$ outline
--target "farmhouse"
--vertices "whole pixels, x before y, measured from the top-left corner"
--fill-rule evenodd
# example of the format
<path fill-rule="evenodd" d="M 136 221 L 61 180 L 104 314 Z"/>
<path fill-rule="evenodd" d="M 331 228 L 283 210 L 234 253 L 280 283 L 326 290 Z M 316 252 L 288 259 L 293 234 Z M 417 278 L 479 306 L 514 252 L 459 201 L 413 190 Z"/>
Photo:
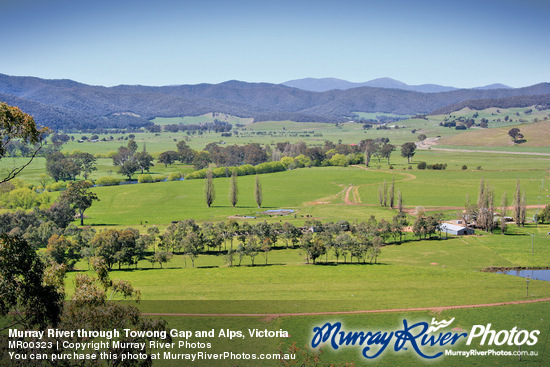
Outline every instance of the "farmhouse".
<path fill-rule="evenodd" d="M 470 228 L 457 225 L 448 223 L 442 223 L 439 228 L 440 228 L 441 232 L 454 235 L 471 235 L 476 234 L 474 230 Z"/>

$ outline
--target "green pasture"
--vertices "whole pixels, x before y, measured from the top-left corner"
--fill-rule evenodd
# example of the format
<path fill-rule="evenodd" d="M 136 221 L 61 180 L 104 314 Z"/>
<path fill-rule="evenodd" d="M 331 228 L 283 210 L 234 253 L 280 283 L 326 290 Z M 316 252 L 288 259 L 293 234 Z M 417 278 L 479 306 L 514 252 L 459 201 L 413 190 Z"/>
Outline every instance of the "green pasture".
<path fill-rule="evenodd" d="M 441 119 L 452 117 L 460 117 L 474 118 L 478 122 L 482 118 L 486 118 L 490 123 L 499 124 L 511 124 L 513 121 L 508 122 L 504 121 L 505 116 L 508 116 L 510 120 L 524 120 L 532 123 L 535 119 L 541 120 L 550 117 L 550 110 L 537 110 L 534 105 L 530 107 L 518 108 L 489 108 L 481 110 L 475 110 L 468 108 L 464 108 L 459 111 L 455 111 L 446 115 L 430 115 L 429 118 L 437 119 Z M 525 112 L 531 108 L 532 113 L 527 113 Z M 500 122 L 496 121 L 501 118 Z M 473 117 L 477 113 L 477 117 Z"/>
<path fill-rule="evenodd" d="M 227 267 L 222 255 L 201 255 L 196 259 L 194 269 L 186 256 L 177 254 L 162 270 L 157 266 L 153 269 L 147 261 L 140 261 L 137 271 L 134 267 L 111 271 L 111 279 L 126 279 L 142 291 L 144 300 L 243 300 L 318 301 L 319 303 L 302 302 L 292 306 L 295 312 L 310 312 L 333 310 L 375 309 L 450 306 L 454 305 L 504 302 L 526 299 L 524 278 L 480 271 L 488 267 L 515 267 L 522 266 L 549 267 L 550 250 L 546 236 L 549 225 L 540 226 L 534 241 L 534 254 L 530 250 L 531 238 L 527 233 L 534 231 L 533 225 L 514 235 L 486 234 L 479 236 L 462 237 L 437 240 L 409 241 L 402 244 L 385 246 L 377 264 L 363 264 L 347 258 L 347 264 L 341 256 L 338 265 L 332 253 L 318 259 L 319 265 L 306 265 L 301 250 L 277 248 L 269 252 L 266 266 L 264 253 L 260 252 L 255 258 L 255 267 L 247 256 L 238 267 L 239 259 L 235 258 L 233 267 Z M 529 297 L 536 298 L 550 297 L 550 282 L 532 281 L 529 288 Z M 277 312 L 292 312 L 279 308 L 289 307 L 288 303 L 265 305 Z M 71 294 L 75 272 L 70 272 L 67 281 L 67 290 Z M 77 269 L 87 271 L 87 265 L 83 261 L 77 265 Z M 258 312 L 251 309 L 240 312 Z"/>
<path fill-rule="evenodd" d="M 481 178 L 495 189 L 495 206 L 499 207 L 504 190 L 507 194 L 509 205 L 512 205 L 517 179 L 519 179 L 521 187 L 526 191 L 527 205 L 534 205 L 539 203 L 538 197 L 541 190 L 539 189 L 542 184 L 542 179 L 548 180 L 548 173 L 542 170 L 531 170 L 491 171 L 487 170 L 457 171 L 445 170 L 441 171 L 433 170 L 415 170 L 411 172 L 416 179 L 396 181 L 395 190 L 401 190 L 405 206 L 409 207 L 422 206 L 459 207 L 463 208 L 466 200 L 466 195 L 470 195 L 470 203 L 476 203 Z M 372 204 L 378 204 L 378 185 L 364 185 L 359 188 L 359 193 L 363 203 Z M 545 206 L 548 201 L 544 195 L 541 199 L 540 204 Z M 548 193 L 548 187 L 546 183 L 544 193 Z"/>
<path fill-rule="evenodd" d="M 499 206 L 502 193 L 506 191 L 511 206 L 517 178 L 525 190 L 528 205 L 549 203 L 550 156 L 494 153 L 490 151 L 550 153 L 543 136 L 528 135 L 527 139 L 543 141 L 542 146 L 484 146 L 484 139 L 492 134 L 500 134 L 518 123 L 490 122 L 489 126 L 497 129 L 473 129 L 469 135 L 438 125 L 446 116 L 398 121 L 399 128 L 387 130 L 363 129 L 361 124 L 351 123 L 337 124 L 282 122 L 251 122 L 230 116 L 216 116 L 233 124 L 242 123 L 237 135 L 222 138 L 218 132 L 192 136 L 185 133 L 136 133 L 136 142 L 153 154 L 176 149 L 176 142 L 185 139 L 193 149 L 202 149 L 209 143 L 216 142 L 222 145 L 254 143 L 265 145 L 287 141 L 321 145 L 327 140 L 349 144 L 368 138 L 388 137 L 393 145 L 416 140 L 419 134 L 442 138 L 456 136 L 453 145 L 437 146 L 444 148 L 486 150 L 482 152 L 438 151 L 434 149 L 418 150 L 410 163 L 396 149 L 389 162 L 373 158 L 369 170 L 353 167 L 316 167 L 259 175 L 263 190 L 263 206 L 259 210 L 254 200 L 254 176 L 238 177 L 239 201 L 236 208 L 231 207 L 228 200 L 229 178 L 215 178 L 216 199 L 210 209 L 204 201 L 204 179 L 92 188 L 101 200 L 85 211 L 85 223 L 97 229 L 134 227 L 143 232 L 151 225 L 156 225 L 162 230 L 173 221 L 192 218 L 199 222 L 226 221 L 233 215 L 258 217 L 238 221 L 290 221 L 301 226 L 307 219 L 362 221 L 371 217 L 391 219 L 397 211 L 378 206 L 378 189 L 381 184 L 395 182 L 395 192 L 401 191 L 406 208 L 421 206 L 445 211 L 447 218 L 454 218 L 463 207 L 468 193 L 472 203 L 476 201 L 480 179 L 484 180 L 495 189 L 495 207 Z M 474 236 L 419 241 L 407 234 L 405 243 L 383 246 L 378 264 L 359 264 L 348 255 L 346 264 L 338 263 L 332 253 L 318 259 L 319 265 L 305 264 L 302 250 L 276 247 L 267 254 L 260 252 L 252 263 L 250 257 L 235 258 L 233 267 L 227 266 L 223 254 L 215 251 L 197 257 L 194 268 L 186 256 L 177 253 L 162 269 L 143 260 L 134 267 L 111 270 L 110 278 L 127 280 L 142 292 L 143 301 L 139 307 L 145 312 L 275 313 L 345 311 L 464 305 L 516 301 L 550 297 L 550 282 L 531 280 L 527 296 L 525 278 L 480 271 L 488 267 L 550 267 L 549 225 L 528 224 L 524 229 L 511 224 L 506 235 L 479 232 Z M 228 350 L 277 352 L 295 340 L 301 347 L 310 340 L 312 326 L 331 320 L 340 320 L 348 327 L 364 330 L 386 330 L 398 328 L 403 318 L 426 321 L 456 318 L 453 326 L 468 331 L 473 325 L 492 323 L 495 329 L 541 329 L 541 342 L 527 350 L 539 350 L 539 357 L 523 357 L 524 361 L 548 365 L 548 302 L 542 303 L 482 308 L 355 315 L 251 317 L 185 317 L 165 316 L 170 327 L 195 330 L 263 328 L 288 330 L 291 336 L 288 340 L 247 339 L 232 341 Z M 63 146 L 63 152 L 82 151 L 105 154 L 127 145 L 126 134 L 104 134 L 107 141 L 77 143 L 83 134 L 73 134 L 76 140 Z M 518 357 L 488 357 L 482 358 L 446 357 L 433 365 L 514 365 Z M 386 366 L 422 364 L 411 351 L 398 354 L 391 352 L 368 364 Z M 332 362 L 350 361 L 363 364 L 358 349 L 348 347 L 338 352 L 327 351 L 322 358 Z M 38 157 L 18 177 L 35 185 L 45 170 L 45 159 Z M 530 122 L 545 115 L 534 111 L 529 117 L 514 110 L 488 111 L 479 112 L 479 118 L 495 119 L 516 112 Z M 119 177 L 111 159 L 101 158 L 91 179 L 107 176 Z M 188 173 L 193 167 L 177 164 L 166 167 L 155 163 L 151 174 Z M 205 123 L 215 116 L 205 115 L 196 117 L 157 119 L 154 123 Z M 66 277 L 66 291 L 73 294 L 75 274 L 90 271 L 83 259 Z M 417 170 L 419 161 L 448 164 L 445 171 Z M 295 215 L 277 217 L 261 214 L 265 209 L 295 209 Z M 0 159 L 0 173 L 24 162 L 22 158 Z M 181 361 L 164 361 L 161 365 L 181 365 Z M 470 350 L 472 346 L 458 345 L 456 350 Z M 535 124 L 518 126 L 529 132 Z M 214 350 L 221 350 L 227 344 L 215 344 Z M 344 203 L 347 190 L 352 203 Z M 536 211 L 528 209 L 528 221 Z M 475 345 L 480 351 L 490 347 Z M 238 365 L 263 365 L 256 362 Z M 464 142 L 475 134 L 473 141 Z"/>
<path fill-rule="evenodd" d="M 157 125 L 178 124 L 190 125 L 191 124 L 199 124 L 212 123 L 216 120 L 233 124 L 248 124 L 252 123 L 253 119 L 251 118 L 242 118 L 223 113 L 208 113 L 203 115 L 195 116 L 173 117 L 156 117 L 150 121 Z"/>
<path fill-rule="evenodd" d="M 16 177 L 34 185 L 39 185 L 39 178 L 41 174 L 47 174 L 46 169 L 46 159 L 43 157 L 37 157 Z M 118 167 L 114 166 L 111 158 L 98 158 L 96 166 L 97 170 L 92 172 L 88 179 L 95 180 L 101 177 L 108 176 L 117 177 L 123 180 L 128 178 L 117 173 Z M 155 161 L 149 172 L 151 175 L 162 175 L 167 176 L 174 171 L 182 174 L 186 174 L 193 171 L 193 166 L 179 163 L 175 163 L 166 167 L 164 164 L 160 164 Z M 28 162 L 28 158 L 15 157 L 17 158 L 5 158 L 0 161 L 0 177 L 5 177 L 8 171 L 13 167 L 22 165 Z M 140 172 L 138 171 L 132 176 L 135 181 Z M 53 179 L 49 178 L 48 184 L 54 183 Z M 84 179 L 81 176 L 76 179 Z"/>
<path fill-rule="evenodd" d="M 364 139 L 389 138 L 392 144 L 397 145 L 416 140 L 419 134 L 425 134 L 428 138 L 443 137 L 442 143 L 450 139 L 448 144 L 481 146 L 486 145 L 486 138 L 502 137 L 497 139 L 508 150 L 517 151 L 516 147 L 512 146 L 505 136 L 507 131 L 519 122 L 490 122 L 490 129 L 473 128 L 465 132 L 457 129 L 438 126 L 446 116 L 430 116 L 426 119 L 409 119 L 390 124 L 392 128 L 378 130 L 374 128 L 364 130 L 362 124 L 351 122 L 338 124 L 311 122 L 301 123 L 290 121 L 266 121 L 253 123 L 249 120 L 218 113 L 217 118 L 233 124 L 232 136 L 223 138 L 219 132 L 190 133 L 186 132 L 135 133 L 135 140 L 140 148 L 145 144 L 147 151 L 154 154 L 169 150 L 175 150 L 177 141 L 184 140 L 195 150 L 200 150 L 210 143 L 225 145 L 256 143 L 263 145 L 274 145 L 279 142 L 295 142 L 304 141 L 311 145 L 323 145 L 325 140 L 347 144 L 357 143 Z M 70 134 L 75 138 L 63 146 L 63 151 L 68 152 L 78 150 L 95 154 L 100 153 L 104 154 L 117 150 L 119 146 L 127 144 L 128 134 L 98 134 L 100 141 L 77 143 L 83 135 L 89 138 L 91 134 Z M 213 121 L 212 114 L 193 117 L 184 117 L 156 118 L 153 122 L 161 124 L 199 124 Z M 524 129 L 536 131 L 538 124 L 531 124 L 535 118 L 542 120 L 544 116 L 533 112 L 526 124 L 519 125 L 520 129 Z M 545 136 L 533 135 L 527 138 L 528 142 L 524 145 L 544 145 Z M 237 123 L 245 126 L 235 127 Z M 476 121 L 482 119 L 481 115 Z M 492 117 L 505 117 L 500 115 Z"/>
<path fill-rule="evenodd" d="M 403 330 L 403 319 L 407 320 L 409 324 L 422 321 L 430 323 L 433 317 L 438 321 L 456 319 L 444 332 L 459 328 L 455 332 L 470 332 L 473 326 L 491 324 L 493 330 L 510 330 L 514 327 L 530 330 L 540 330 L 540 336 L 535 346 L 522 346 L 522 350 L 538 351 L 538 356 L 523 356 L 520 363 L 518 356 L 479 356 L 461 357 L 444 355 L 428 362 L 417 355 L 411 347 L 396 353 L 391 344 L 377 359 L 367 360 L 361 355 L 362 348 L 350 346 L 334 350 L 326 346 L 321 357 L 322 361 L 337 362 L 353 362 L 359 365 L 390 366 L 408 366 L 429 364 L 436 366 L 489 366 L 546 365 L 550 359 L 548 333 L 550 322 L 547 317 L 540 317 L 547 314 L 548 302 L 528 305 L 514 305 L 486 308 L 454 310 L 368 314 L 360 315 L 339 315 L 278 318 L 272 321 L 273 329 L 289 330 L 293 340 L 300 346 L 311 342 L 314 326 L 321 326 L 325 323 L 339 321 L 347 331 L 390 331 Z M 517 346 L 504 346 L 500 347 L 480 345 L 480 338 L 476 338 L 469 347 L 464 340 L 447 349 L 466 351 L 474 349 L 486 351 L 492 349 L 511 351 L 519 351 Z M 421 350 L 431 355 L 445 349 L 425 347 Z M 168 318 L 169 322 L 185 322 L 185 319 Z M 224 319 L 217 319 L 223 325 Z M 283 344 L 289 343 L 282 340 Z"/>
<path fill-rule="evenodd" d="M 155 133 L 141 132 L 143 133 L 135 133 L 135 140 L 138 145 L 138 151 L 142 151 L 145 143 L 146 151 L 152 154 L 159 153 L 169 150 L 177 150 L 177 142 L 181 140 L 189 140 L 189 144 L 195 149 L 203 149 L 205 145 L 212 141 L 204 143 L 206 136 L 197 136 L 195 139 L 191 138 L 185 133 L 180 132 L 176 133 L 167 132 Z M 74 151 L 81 151 L 93 154 L 106 154 L 112 151 L 117 151 L 120 146 L 127 146 L 128 142 L 128 134 L 117 133 L 98 134 L 100 140 L 98 142 L 85 141 L 79 144 L 78 140 L 83 136 L 89 137 L 93 134 L 85 133 L 87 134 L 68 134 L 74 136 L 75 140 L 68 142 L 62 146 L 62 151 L 66 153 L 70 153 Z M 220 135 L 218 132 L 217 136 L 219 139 Z M 102 142 L 101 139 L 106 139 Z"/>
<path fill-rule="evenodd" d="M 258 209 L 253 196 L 254 176 L 239 177 L 239 202 L 236 208 L 231 207 L 228 200 L 229 178 L 214 179 L 216 198 L 212 207 L 208 208 L 204 201 L 204 180 L 192 180 L 106 187 L 98 187 L 94 189 L 101 201 L 96 203 L 86 212 L 88 225 L 127 225 L 148 223 L 153 224 L 167 224 L 174 220 L 193 218 L 199 221 L 220 221 L 234 215 L 258 216 L 266 209 L 295 208 L 298 218 L 311 217 L 327 220 L 364 220 L 373 215 L 386 218 L 396 214 L 391 210 L 379 208 L 378 195 L 379 186 L 385 181 L 388 186 L 394 179 L 396 198 L 397 191 L 401 191 L 405 207 L 442 207 L 448 209 L 463 208 L 468 194 L 472 203 L 476 201 L 481 178 L 495 188 L 495 205 L 499 206 L 502 195 L 506 191 L 511 206 L 517 178 L 525 191 L 528 205 L 545 205 L 548 201 L 545 195 L 538 199 L 543 179 L 549 180 L 548 172 L 533 167 L 546 160 L 529 161 L 527 157 L 511 158 L 501 157 L 501 162 L 519 160 L 511 165 L 523 166 L 524 170 L 459 169 L 460 163 L 444 160 L 431 160 L 430 163 L 448 162 L 451 168 L 442 171 L 397 169 L 391 170 L 374 168 L 365 170 L 355 167 L 317 167 L 260 175 L 264 197 L 262 208 Z M 366 205 L 344 205 L 344 195 L 351 186 L 349 197 L 354 203 Z M 489 163 L 489 159 L 478 157 L 472 165 Z M 543 192 L 548 193 L 547 184 Z"/>
<path fill-rule="evenodd" d="M 411 141 L 417 141 L 418 134 L 423 133 L 429 137 L 457 135 L 459 131 L 448 128 L 440 127 L 438 121 L 418 120 L 413 120 L 398 121 L 399 129 L 377 130 L 373 128 L 366 130 L 359 123 L 300 123 L 289 121 L 267 121 L 247 124 L 243 127 L 233 129 L 234 134 L 230 137 L 222 137 L 221 133 L 207 132 L 200 134 L 188 134 L 187 132 L 135 133 L 135 140 L 141 150 L 144 143 L 148 152 L 153 153 L 158 153 L 168 150 L 175 150 L 177 141 L 186 140 L 189 146 L 196 150 L 201 150 L 208 144 L 213 142 L 222 145 L 242 145 L 252 143 L 258 143 L 262 145 L 273 145 L 279 142 L 295 142 L 304 141 L 311 145 L 323 145 L 325 140 L 347 144 L 358 143 L 362 139 L 388 138 L 392 144 L 398 145 Z M 106 133 L 108 134 L 98 134 L 100 141 L 94 142 L 85 141 L 79 144 L 78 140 L 83 136 L 90 138 L 91 134 L 70 134 L 76 139 L 65 144 L 62 148 L 64 152 L 70 152 L 78 150 L 95 154 L 100 153 L 105 154 L 111 151 L 116 151 L 120 145 L 127 146 L 127 134 Z"/>
<path fill-rule="evenodd" d="M 281 141 L 287 141 L 294 142 L 302 140 L 310 144 L 323 144 L 325 140 L 336 142 L 341 141 L 346 144 L 356 143 L 364 139 L 389 138 L 391 144 L 400 145 L 406 142 L 417 141 L 417 137 L 421 132 L 429 137 L 443 136 L 442 137 L 455 135 L 461 132 L 457 130 L 439 126 L 439 120 L 408 119 L 389 124 L 393 128 L 383 129 L 363 129 L 363 124 L 350 122 L 337 124 L 331 123 L 299 123 L 288 121 L 277 122 L 273 121 L 259 122 L 249 125 L 239 130 L 240 139 L 252 139 L 250 142 L 259 142 L 269 144 Z M 223 138 L 228 143 L 234 138 Z M 255 141 L 252 138 L 259 139 Z"/>
<path fill-rule="evenodd" d="M 44 158 L 40 157 L 36 157 L 30 164 L 17 175 L 17 178 L 30 183 L 37 185 L 39 181 L 38 180 L 40 175 L 46 173 L 46 162 Z M 17 167 L 20 167 L 28 162 L 29 158 L 14 157 L 16 158 L 7 157 L 0 160 L 0 178 L 6 177 L 11 170 Z"/>
<path fill-rule="evenodd" d="M 367 170 L 356 167 L 317 167 L 260 175 L 264 197 L 262 208 L 258 209 L 253 196 L 254 176 L 239 177 L 239 202 L 236 208 L 231 207 L 228 200 L 229 178 L 215 178 L 216 199 L 212 207 L 208 208 L 204 201 L 204 180 L 193 180 L 126 185 L 94 188 L 100 199 L 86 213 L 86 224 L 119 226 L 145 224 L 167 225 L 174 220 L 193 218 L 199 221 L 219 221 L 235 215 L 260 217 L 260 221 L 271 218 L 257 214 L 269 209 L 288 208 L 296 210 L 297 219 L 302 222 L 310 217 L 326 220 L 363 220 L 374 214 L 378 218 L 390 218 L 396 213 L 386 208 L 380 208 L 378 202 L 378 188 L 385 180 L 388 185 L 395 180 L 395 192 L 402 191 L 404 206 L 463 208 L 468 193 L 472 202 L 476 202 L 479 184 L 482 178 L 495 188 L 495 205 L 499 206 L 502 195 L 505 190 L 511 206 L 517 178 L 525 190 L 528 205 L 547 204 L 548 184 L 550 177 L 547 169 L 550 157 L 491 153 L 463 153 L 420 150 L 409 164 L 395 152 L 391 161 L 393 170 L 383 161 L 371 160 L 371 167 Z M 29 183 L 38 184 L 38 177 L 45 172 L 45 158 L 37 158 L 18 176 Z M 98 159 L 98 171 L 94 171 L 90 178 L 95 179 L 104 176 L 120 177 L 110 159 Z M 167 175 L 172 172 L 188 173 L 193 167 L 177 164 L 167 166 L 156 164 L 151 170 L 152 174 Z M 447 169 L 442 171 L 419 170 L 415 167 L 420 160 L 430 163 L 448 163 Z M 0 169 L 5 170 L 15 163 L 20 164 L 24 158 L 0 160 Z M 352 186 L 349 199 L 358 205 L 344 205 L 345 192 Z M 541 187 L 543 178 L 547 181 L 542 191 Z M 462 165 L 467 165 L 467 169 L 462 171 Z"/>
<path fill-rule="evenodd" d="M 409 164 L 406 158 L 401 157 L 399 148 L 391 154 L 390 163 L 396 173 L 405 170 L 408 174 L 418 172 L 416 165 L 422 160 L 429 164 L 438 163 L 447 163 L 447 170 L 462 170 L 463 165 L 467 165 L 467 171 L 477 171 L 477 167 L 481 167 L 483 171 L 502 170 L 522 170 L 531 169 L 544 171 L 550 164 L 550 156 L 542 155 L 508 154 L 484 152 L 439 151 L 430 149 L 424 150 L 417 150 L 415 155 Z M 45 159 L 41 157 L 36 157 L 31 164 L 20 173 L 17 177 L 37 185 L 40 174 L 46 173 L 45 166 Z M 92 172 L 90 178 L 94 180 L 100 177 L 111 176 L 126 179 L 117 173 L 117 167 L 113 166 L 111 158 L 97 158 L 97 171 Z M 166 167 L 155 161 L 155 166 L 151 168 L 150 173 L 155 174 L 167 175 L 172 172 L 188 173 L 193 170 L 192 166 L 175 163 Z M 13 167 L 26 163 L 29 159 L 19 157 L 15 158 L 5 158 L 0 161 L 0 175 L 5 174 Z M 383 170 L 389 168 L 386 159 L 371 158 L 371 169 L 375 170 L 379 168 Z M 546 147 L 521 148 L 522 153 L 528 150 L 544 153 L 550 153 L 550 148 Z M 477 147 L 459 146 L 446 146 L 453 149 L 477 149 Z M 139 172 L 134 175 L 135 180 Z M 501 150 L 499 147 L 492 150 Z M 171 149 L 175 149 L 175 141 L 174 145 Z M 408 170 L 409 165 L 412 170 Z"/>
<path fill-rule="evenodd" d="M 347 315 L 328 315 L 265 317 L 194 317 L 162 316 L 168 323 L 168 327 L 180 330 L 216 330 L 225 329 L 242 331 L 248 336 L 248 329 L 284 330 L 289 332 L 290 338 L 253 338 L 247 337 L 243 339 L 203 338 L 192 340 L 211 343 L 213 352 L 223 352 L 229 350 L 242 353 L 274 353 L 287 350 L 293 342 L 302 350 L 311 344 L 314 327 L 323 325 L 327 322 L 341 322 L 345 331 L 392 331 L 403 330 L 403 320 L 407 320 L 408 324 L 419 322 L 431 322 L 434 317 L 437 321 L 454 319 L 453 323 L 442 332 L 469 333 L 474 325 L 484 325 L 491 324 L 492 330 L 510 330 L 515 327 L 530 331 L 538 329 L 541 333 L 535 346 L 522 345 L 521 350 L 538 352 L 538 356 L 522 356 L 520 362 L 518 356 L 441 356 L 428 362 L 433 366 L 488 366 L 547 365 L 550 358 L 548 351 L 550 347 L 547 336 L 550 323 L 546 317 L 540 317 L 546 314 L 547 302 L 525 305 L 511 305 L 487 308 L 461 309 L 438 311 L 428 311 Z M 418 356 L 410 347 L 395 353 L 392 342 L 380 356 L 375 359 L 368 360 L 361 355 L 362 348 L 358 346 L 342 346 L 337 351 L 325 345 L 319 359 L 325 363 L 340 363 L 349 362 L 358 365 L 389 366 L 401 366 L 424 365 L 429 361 Z M 473 349 L 484 351 L 494 349 L 517 352 L 519 347 L 506 345 L 500 347 L 480 345 L 481 338 L 474 339 L 471 345 L 466 345 L 466 338 L 461 338 L 457 344 L 441 348 L 424 346 L 422 350 L 425 354 L 433 355 L 446 349 L 465 351 Z M 222 366 L 280 366 L 279 361 L 233 361 L 227 360 L 215 363 Z M 180 366 L 182 361 L 164 360 L 155 365 L 166 366 Z M 212 365 L 211 361 L 198 361 L 193 365 L 206 366 Z M 247 302 L 238 302 L 233 307 L 246 306 Z M 184 339 L 173 338 L 176 343 Z M 162 303 L 156 302 L 157 306 L 162 307 Z"/>
<path fill-rule="evenodd" d="M 398 118 L 404 118 L 412 116 L 410 115 L 401 115 L 389 113 L 375 112 L 354 112 L 354 115 L 358 116 L 361 119 L 366 119 L 377 120 L 377 117 L 380 116 Z"/>
<path fill-rule="evenodd" d="M 238 178 L 239 192 L 239 201 L 236 208 L 231 207 L 228 197 L 229 187 L 229 178 L 221 178 L 213 179 L 217 198 L 209 209 L 204 202 L 204 179 L 146 184 L 139 184 L 104 187 L 98 187 L 94 189 L 100 200 L 86 212 L 88 225 L 124 225 L 141 224 L 147 222 L 151 224 L 167 224 L 174 220 L 192 218 L 199 221 L 217 221 L 224 220 L 233 215 L 257 216 L 257 212 L 262 212 L 266 210 L 284 208 L 297 209 L 296 214 L 300 216 L 309 214 L 303 206 L 312 201 L 331 202 L 343 203 L 343 191 L 351 184 L 372 184 L 400 176 L 389 172 L 369 172 L 353 167 L 344 168 L 338 167 L 300 169 L 284 172 L 260 175 L 263 194 L 262 208 L 258 209 L 254 199 L 254 188 L 255 176 L 243 176 Z"/>

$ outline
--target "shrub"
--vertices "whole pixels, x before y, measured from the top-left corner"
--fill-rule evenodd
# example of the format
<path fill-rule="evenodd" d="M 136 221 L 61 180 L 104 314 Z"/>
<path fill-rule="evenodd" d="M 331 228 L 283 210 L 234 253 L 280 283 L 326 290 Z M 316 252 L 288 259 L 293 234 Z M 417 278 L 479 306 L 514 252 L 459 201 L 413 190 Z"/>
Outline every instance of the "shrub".
<path fill-rule="evenodd" d="M 427 167 L 427 163 L 425 162 L 419 162 L 417 166 L 417 169 L 421 170 L 425 170 Z"/>
<path fill-rule="evenodd" d="M 467 166 L 465 165 L 463 165 L 462 168 L 462 170 L 467 170 Z"/>
<path fill-rule="evenodd" d="M 340 166 L 344 167 L 348 165 L 348 161 L 347 157 L 342 154 L 338 154 L 338 153 L 333 156 L 333 157 L 329 159 L 329 163 L 333 166 Z"/>
<path fill-rule="evenodd" d="M 311 167 L 312 162 L 310 158 L 302 154 L 301 154 L 296 157 L 295 158 L 293 164 L 294 164 L 294 168 L 298 168 Z"/>
<path fill-rule="evenodd" d="M 294 159 L 290 157 L 286 157 L 286 156 L 282 158 L 281 158 L 280 162 L 285 168 L 286 170 L 294 161 Z"/>
<path fill-rule="evenodd" d="M 447 164 L 434 163 L 434 164 L 427 165 L 427 168 L 431 170 L 445 170 L 447 166 Z"/>
<path fill-rule="evenodd" d="M 255 167 L 249 164 L 247 164 L 237 167 L 237 172 L 238 176 L 253 175 L 256 173 Z"/>
<path fill-rule="evenodd" d="M 96 185 L 101 186 L 110 186 L 119 185 L 121 181 L 119 178 L 104 176 L 105 177 L 101 177 L 96 180 Z"/>
<path fill-rule="evenodd" d="M 154 182 L 153 177 L 151 174 L 139 174 L 137 178 L 139 183 L 150 183 Z"/>
<path fill-rule="evenodd" d="M 477 170 L 482 170 L 482 168 L 483 167 L 479 166 L 478 165 Z"/>
<path fill-rule="evenodd" d="M 8 197 L 9 202 L 8 206 L 12 208 L 16 208 L 29 209 L 35 206 L 40 206 L 39 196 L 36 192 L 30 189 L 23 187 L 17 188 L 9 192 Z"/>
<path fill-rule="evenodd" d="M 181 173 L 173 172 L 169 174 L 167 180 L 170 181 L 176 181 L 181 179 L 182 177 Z"/>
<path fill-rule="evenodd" d="M 154 175 L 152 176 L 153 182 L 162 182 L 167 180 L 167 176 L 163 175 Z"/>
<path fill-rule="evenodd" d="M 65 189 L 67 185 L 66 182 L 56 182 L 46 186 L 46 190 L 51 192 L 55 191 L 59 191 Z"/>
<path fill-rule="evenodd" d="M 202 179 L 206 177 L 206 169 L 200 169 L 202 170 L 195 171 L 186 175 L 185 178 L 188 179 Z"/>
<path fill-rule="evenodd" d="M 259 164 L 255 167 L 256 173 L 259 174 L 275 172 L 283 171 L 287 170 L 283 163 L 279 162 L 280 161 L 275 161 L 273 162 L 267 162 Z"/>
<path fill-rule="evenodd" d="M 216 178 L 221 177 L 226 177 L 226 167 L 219 167 L 212 170 L 213 176 L 214 177 Z"/>

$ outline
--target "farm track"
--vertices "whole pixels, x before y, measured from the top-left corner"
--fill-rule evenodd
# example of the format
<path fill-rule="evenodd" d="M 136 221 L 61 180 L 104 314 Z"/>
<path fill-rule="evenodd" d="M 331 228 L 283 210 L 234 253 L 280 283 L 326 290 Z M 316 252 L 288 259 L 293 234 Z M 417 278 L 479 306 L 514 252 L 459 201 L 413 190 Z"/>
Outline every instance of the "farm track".
<path fill-rule="evenodd" d="M 482 304 L 433 307 L 407 308 L 372 310 L 342 311 L 313 312 L 293 313 L 276 313 L 270 314 L 266 313 L 250 314 L 244 314 L 227 313 L 229 314 L 217 313 L 202 314 L 198 313 L 143 313 L 143 315 L 150 316 L 168 316 L 191 317 L 266 317 L 271 318 L 297 316 L 337 315 L 356 314 L 383 313 L 410 312 L 426 311 L 439 312 L 447 310 L 458 309 L 493 307 L 511 305 L 536 303 L 541 302 L 550 302 L 550 298 L 537 299 L 505 302 Z"/>
<path fill-rule="evenodd" d="M 479 150 L 471 149 L 459 149 L 443 148 L 439 148 L 435 147 L 438 143 L 439 138 L 427 138 L 424 142 L 416 143 L 418 149 L 425 150 L 432 150 L 441 151 L 471 153 L 487 153 L 504 154 L 527 155 L 546 156 L 550 156 L 550 153 L 532 152 L 524 152 L 502 151 Z"/>
<path fill-rule="evenodd" d="M 550 156 L 550 153 L 532 152 L 520 152 L 500 151 L 478 150 L 455 149 L 443 148 L 435 148 L 432 146 L 429 150 L 444 151 L 454 152 L 467 153 L 487 153 L 504 154 L 525 155 L 548 156 Z"/>
<path fill-rule="evenodd" d="M 351 185 L 346 189 L 344 197 L 344 205 L 356 205 L 375 206 L 375 204 L 363 204 L 361 200 L 359 192 L 359 188 L 365 186 L 379 185 L 381 183 L 378 182 L 374 183 L 358 185 Z M 390 173 L 401 175 L 406 177 L 399 180 L 393 182 L 400 182 L 413 180 L 417 179 L 415 175 L 409 173 L 395 172 Z M 352 167 L 359 168 L 366 171 L 369 171 L 369 169 L 365 167 L 358 165 L 353 165 Z"/>
<path fill-rule="evenodd" d="M 378 206 L 375 204 L 368 204 L 362 203 L 359 192 L 359 187 L 377 185 L 381 184 L 378 182 L 376 183 L 357 185 L 351 185 L 334 196 L 338 196 L 344 192 L 344 205 Z M 465 207 L 451 206 L 435 206 L 433 207 L 424 207 L 424 211 L 458 210 L 463 210 Z M 418 179 L 415 175 L 409 173 L 395 172 L 391 173 L 407 176 L 404 178 L 394 182 L 403 182 Z M 526 209 L 543 209 L 545 205 L 527 205 Z M 411 214 L 417 209 L 415 207 L 404 208 L 403 212 Z M 368 171 L 368 168 L 357 165 L 352 166 Z M 508 206 L 506 210 L 514 210 L 514 206 Z M 319 201 L 315 202 L 319 204 Z"/>

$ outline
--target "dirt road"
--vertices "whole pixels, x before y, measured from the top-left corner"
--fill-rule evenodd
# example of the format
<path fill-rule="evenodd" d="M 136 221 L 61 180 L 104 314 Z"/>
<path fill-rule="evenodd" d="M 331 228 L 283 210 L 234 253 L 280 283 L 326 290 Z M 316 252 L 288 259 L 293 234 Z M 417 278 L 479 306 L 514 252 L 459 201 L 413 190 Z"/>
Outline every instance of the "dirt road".
<path fill-rule="evenodd" d="M 464 305 L 433 307 L 407 308 L 372 310 L 342 311 L 313 312 L 293 313 L 278 313 L 238 314 L 230 313 L 226 314 L 222 313 L 212 313 L 208 314 L 192 313 L 144 313 L 144 315 L 151 316 L 170 316 L 193 317 L 271 317 L 269 318 L 296 316 L 336 315 L 357 314 L 382 313 L 401 313 L 423 311 L 427 311 L 440 312 L 445 310 L 473 308 L 492 307 L 521 304 L 525 304 L 541 302 L 550 302 L 550 298 L 542 298 L 540 299 L 536 299 L 517 301 L 504 302 L 484 304 Z"/>

